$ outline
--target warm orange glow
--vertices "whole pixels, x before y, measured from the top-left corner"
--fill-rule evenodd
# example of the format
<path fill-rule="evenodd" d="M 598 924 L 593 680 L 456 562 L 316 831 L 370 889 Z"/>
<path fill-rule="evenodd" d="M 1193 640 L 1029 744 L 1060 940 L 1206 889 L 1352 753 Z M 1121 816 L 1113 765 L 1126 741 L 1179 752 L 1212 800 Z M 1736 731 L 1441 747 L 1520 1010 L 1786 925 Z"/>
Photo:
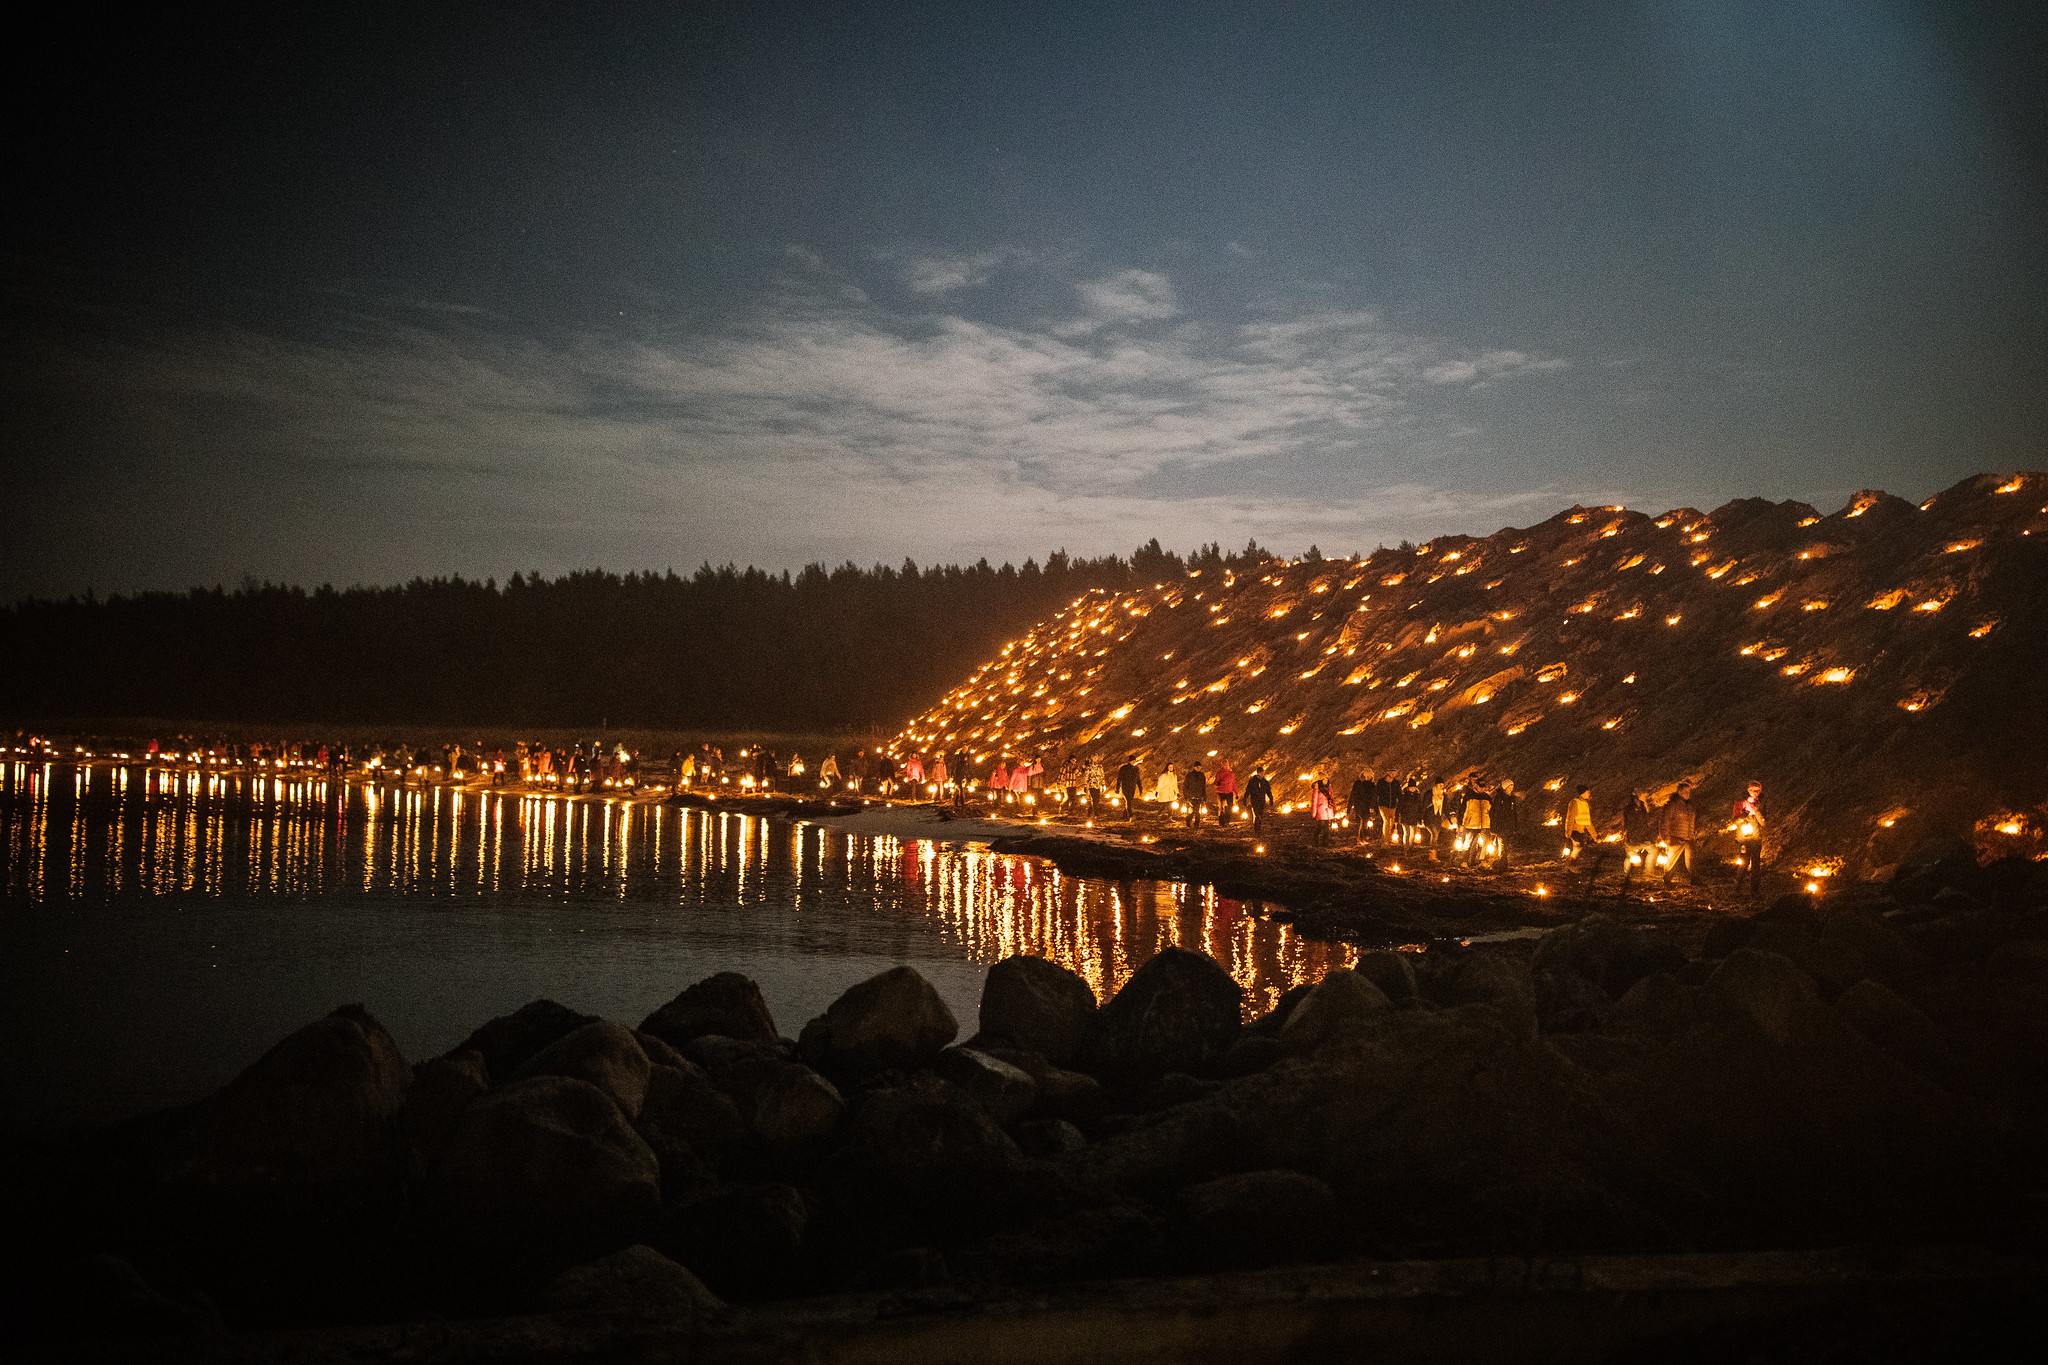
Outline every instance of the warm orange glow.
<path fill-rule="evenodd" d="M 2008 482 L 1996 488 L 1994 492 L 2000 494 L 2008 494 L 2020 491 L 2024 483 L 2024 476 L 2017 476 Z"/>

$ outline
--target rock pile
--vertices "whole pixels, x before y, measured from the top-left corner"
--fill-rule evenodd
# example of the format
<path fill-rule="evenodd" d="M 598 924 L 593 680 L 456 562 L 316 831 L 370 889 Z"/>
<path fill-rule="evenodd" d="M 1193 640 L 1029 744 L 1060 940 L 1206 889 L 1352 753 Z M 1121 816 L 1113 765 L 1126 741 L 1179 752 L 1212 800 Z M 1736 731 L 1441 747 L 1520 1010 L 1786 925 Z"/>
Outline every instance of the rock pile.
<path fill-rule="evenodd" d="M 1792 898 L 1723 925 L 1693 958 L 1646 930 L 1594 916 L 1524 944 L 1366 955 L 1245 1023 L 1237 984 L 1210 958 L 1168 948 L 1105 1003 L 1055 963 L 1012 957 L 989 970 L 977 1034 L 965 1040 L 931 985 L 905 966 L 855 985 L 793 1040 L 781 1035 L 750 981 L 727 973 L 691 987 L 634 1028 L 540 1001 L 484 1026 L 450 1054 L 408 1067 L 375 1019 L 350 1006 L 293 1034 L 211 1100 L 16 1160 L 24 1244 L 37 1247 L 32 1331 L 48 1335 L 415 1317 L 594 1303 L 621 1292 L 700 1316 L 728 1303 L 856 1288 L 996 1286 L 1250 1267 L 1337 1258 L 1721 1249 L 1870 1241 L 2037 1243 L 2042 1235 L 2038 1157 L 2048 1133 L 2048 878 L 1922 858 L 1890 886 Z"/>

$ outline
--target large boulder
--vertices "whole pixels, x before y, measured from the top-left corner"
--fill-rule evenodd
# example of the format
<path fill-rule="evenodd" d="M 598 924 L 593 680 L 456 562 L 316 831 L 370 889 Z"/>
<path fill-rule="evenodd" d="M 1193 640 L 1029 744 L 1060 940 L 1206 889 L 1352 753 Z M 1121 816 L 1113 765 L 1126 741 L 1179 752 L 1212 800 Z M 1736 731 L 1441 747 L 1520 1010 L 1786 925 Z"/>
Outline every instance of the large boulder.
<path fill-rule="evenodd" d="M 721 972 L 694 984 L 647 1017 L 640 1029 L 682 1049 L 694 1037 L 719 1035 L 736 1039 L 772 1042 L 778 1037 L 776 1026 L 756 983 L 740 973 Z"/>
<path fill-rule="evenodd" d="M 413 1073 L 387 1030 L 359 1005 L 347 1005 L 284 1038 L 227 1086 L 196 1107 L 194 1140 L 167 1172 L 176 1181 L 257 1187 L 320 1186 L 377 1180 L 394 1171 L 401 1153 L 394 1122 L 405 1100 Z"/>
<path fill-rule="evenodd" d="M 957 1036 L 958 1024 L 942 997 L 916 969 L 901 965 L 854 985 L 832 1003 L 825 1014 L 807 1023 L 798 1041 L 802 1060 L 832 1076 L 856 1079 L 890 1069 L 910 1070 L 925 1064 Z"/>
<path fill-rule="evenodd" d="M 1925 1012 L 1878 981 L 1864 980 L 1842 992 L 1836 1003 L 1837 1012 L 1854 1030 L 1907 1066 L 1941 1084 L 1955 1069 L 1956 1061 L 1939 1028 Z"/>
<path fill-rule="evenodd" d="M 543 1075 L 567 1076 L 586 1081 L 603 1091 L 629 1119 L 639 1115 L 651 1067 L 648 1057 L 631 1030 L 613 1021 L 599 1020 L 576 1029 L 534 1055 L 514 1073 L 514 1080 Z"/>
<path fill-rule="evenodd" d="M 826 1162 L 818 1183 L 840 1247 L 839 1258 L 870 1265 L 874 1256 L 907 1247 L 942 1246 L 960 1237 L 1042 1214 L 1056 1201 L 1051 1170 L 1027 1161 L 1014 1141 L 976 1101 L 955 1086 L 933 1077 L 917 1077 L 907 1083 L 864 1092 L 853 1107 L 844 1143 Z"/>
<path fill-rule="evenodd" d="M 1927 901 L 1946 887 L 1968 892 L 1974 888 L 1979 868 L 1975 849 L 1968 839 L 1954 836 L 1937 836 L 1923 840 L 1896 864 L 1890 888 L 1894 896 L 1903 901 Z"/>
<path fill-rule="evenodd" d="M 1652 1161 L 1639 1159 L 1588 1079 L 1564 1057 L 1509 1028 L 1493 1005 L 1440 1010 L 1388 1010 L 1353 1025 L 1314 1053 L 1227 1083 L 1211 1094 L 1099 1139 L 1068 1160 L 1084 1188 L 1126 1190 L 1149 1199 L 1225 1175 L 1282 1166 L 1315 1177 L 1358 1206 L 1374 1209 L 1377 1236 L 1411 1224 L 1436 1244 L 1466 1236 L 1495 1239 L 1509 1226 L 1529 1230 L 1553 1220 L 1577 1236 L 1636 1239 L 1651 1225 L 1635 1202 L 1667 1180 Z"/>
<path fill-rule="evenodd" d="M 659 1211 L 661 1174 L 657 1157 L 605 1093 L 587 1081 L 560 1076 L 539 1076 L 513 1083 L 470 1105 L 444 1147 L 432 1173 L 433 1189 L 443 1207 L 454 1213 L 489 1218 L 560 1220 L 639 1217 Z"/>
<path fill-rule="evenodd" d="M 657 1247 L 689 1268 L 719 1294 L 736 1299 L 754 1299 L 788 1293 L 801 1273 L 809 1210 L 800 1192 L 790 1185 L 772 1183 L 712 1191 L 669 1210 L 652 1239 Z"/>
<path fill-rule="evenodd" d="M 980 1004 L 980 1031 L 1015 1047 L 1036 1051 L 1058 1065 L 1070 1061 L 1086 1043 L 1098 1009 L 1093 991 L 1080 976 L 1041 956 L 1016 955 L 998 962 L 988 971 Z"/>
<path fill-rule="evenodd" d="M 557 1276 L 543 1291 L 541 1305 L 547 1311 L 616 1319 L 648 1319 L 671 1325 L 691 1324 L 718 1315 L 725 1306 L 690 1270 L 647 1246 L 635 1244 L 585 1265 L 575 1266 Z"/>
<path fill-rule="evenodd" d="M 469 1104 L 489 1092 L 490 1082 L 481 1053 L 462 1051 L 417 1065 L 399 1117 L 399 1126 L 409 1147 L 424 1161 L 430 1161 L 438 1153 Z"/>
<path fill-rule="evenodd" d="M 1861 964 L 1872 979 L 1894 983 L 1924 966 L 1927 958 L 1909 940 L 1885 924 L 1877 916 L 1849 911 L 1829 917 L 1821 932 L 1822 941 L 1850 955 Z"/>
<path fill-rule="evenodd" d="M 1425 985 L 1432 999 L 1447 1007 L 1484 1003 L 1494 1007 L 1511 1030 L 1521 1037 L 1534 1038 L 1537 1021 L 1535 987 L 1529 965 L 1520 958 L 1497 952 L 1469 950 L 1441 956 L 1441 960 L 1429 965 Z"/>
<path fill-rule="evenodd" d="M 1177 1254 L 1187 1268 L 1205 1270 L 1237 1269 L 1316 1260 L 1328 1254 L 1338 1240 L 1341 1224 L 1335 1192 L 1323 1181 L 1293 1170 L 1275 1169 L 1232 1174 L 1185 1188 L 1172 1202 L 1169 1232 Z"/>
<path fill-rule="evenodd" d="M 931 1071 L 975 1099 L 996 1123 L 1006 1128 L 1025 1116 L 1037 1100 L 1038 1086 L 1032 1076 L 1022 1069 L 979 1050 L 959 1047 L 942 1050 L 931 1064 Z"/>
<path fill-rule="evenodd" d="M 638 1126 L 643 1130 L 654 1130 L 686 1142 L 699 1153 L 714 1154 L 734 1141 L 745 1131 L 745 1121 L 736 1102 L 687 1060 L 680 1066 L 655 1066 L 650 1069 Z"/>
<path fill-rule="evenodd" d="M 1657 970 L 1675 973 L 1685 965 L 1684 951 L 1667 936 L 1653 929 L 1623 925 L 1603 914 L 1594 913 L 1572 925 L 1550 931 L 1539 940 L 1531 959 L 1531 969 L 1539 981 L 1545 973 L 1572 973 L 1598 987 L 1608 998 L 1619 999 L 1639 980 Z"/>
<path fill-rule="evenodd" d="M 1816 998 L 1814 983 L 1790 959 L 1778 954 L 1741 949 L 1729 954 L 1704 982 L 1696 999 L 1703 1014 L 1723 1021 L 1743 1019 L 1768 1036 L 1781 1040 L 1786 1039 L 1799 1006 Z"/>
<path fill-rule="evenodd" d="M 1695 999 L 1698 988 L 1686 986 L 1672 973 L 1659 971 L 1644 977 L 1629 988 L 1606 1015 L 1605 1027 L 1619 1034 L 1668 1035 L 1679 1033 L 1691 1027 L 1696 1019 Z"/>
<path fill-rule="evenodd" d="M 1392 1003 L 1376 984 L 1349 969 L 1331 969 L 1294 1008 L 1280 1032 L 1279 1041 L 1289 1052 L 1308 1052 L 1322 1045 L 1345 1026 L 1393 1009 Z"/>
<path fill-rule="evenodd" d="M 814 1147 L 831 1136 L 838 1126 L 845 1107 L 839 1091 L 827 1078 L 805 1065 L 776 1058 L 757 1057 L 735 1062 L 711 1073 L 711 1081 L 734 1099 L 748 1132 L 777 1154 L 794 1155 Z"/>
<path fill-rule="evenodd" d="M 564 1036 L 596 1020 L 596 1016 L 580 1013 L 544 997 L 526 1004 L 510 1015 L 494 1018 L 476 1030 L 452 1052 L 473 1051 L 482 1055 L 489 1075 L 494 1079 L 510 1077 L 530 1058 Z"/>
<path fill-rule="evenodd" d="M 1362 977 L 1372 982 L 1397 1006 L 1414 1001 L 1418 994 L 1418 984 L 1410 953 L 1383 950 L 1363 953 L 1353 969 Z"/>
<path fill-rule="evenodd" d="M 1213 1068 L 1236 1039 L 1242 1026 L 1243 989 L 1212 957 L 1168 946 L 1144 963 L 1099 1013 L 1094 1037 L 1085 1053 L 1082 1068 L 1110 1083 L 1128 1085 L 1143 1082 L 1170 1071 L 1199 1072 Z"/>
<path fill-rule="evenodd" d="M 1813 981 L 1822 996 L 1831 1000 L 1849 987 L 1866 978 L 1868 970 L 1860 954 L 1847 943 L 1844 936 L 1827 937 L 1824 927 L 1813 933 L 1783 923 L 1761 921 L 1745 945 L 1747 951 L 1778 954 L 1788 959 Z"/>

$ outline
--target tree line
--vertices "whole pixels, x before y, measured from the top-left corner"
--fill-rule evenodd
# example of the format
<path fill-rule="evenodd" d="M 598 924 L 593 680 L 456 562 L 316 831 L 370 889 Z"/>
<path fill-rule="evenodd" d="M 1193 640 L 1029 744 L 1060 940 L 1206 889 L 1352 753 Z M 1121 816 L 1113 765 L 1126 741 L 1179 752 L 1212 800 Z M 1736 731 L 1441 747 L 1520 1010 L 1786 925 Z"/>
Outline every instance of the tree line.
<path fill-rule="evenodd" d="M 402 585 L 312 589 L 245 580 L 239 587 L 19 602 L 0 611 L 0 708 L 17 721 L 147 716 L 211 721 L 641 727 L 718 730 L 854 730 L 895 727 L 930 704 L 1002 645 L 1089 589 L 1123 590 L 1209 567 L 1246 568 L 1271 557 L 1255 543 L 1227 555 L 1214 542 L 1183 558 L 1154 539 L 1127 557 L 1076 558 L 1060 551 L 1039 562 L 901 567 L 810 564 L 795 574 L 706 563 L 694 573 L 514 573 L 509 579 L 419 578 Z"/>

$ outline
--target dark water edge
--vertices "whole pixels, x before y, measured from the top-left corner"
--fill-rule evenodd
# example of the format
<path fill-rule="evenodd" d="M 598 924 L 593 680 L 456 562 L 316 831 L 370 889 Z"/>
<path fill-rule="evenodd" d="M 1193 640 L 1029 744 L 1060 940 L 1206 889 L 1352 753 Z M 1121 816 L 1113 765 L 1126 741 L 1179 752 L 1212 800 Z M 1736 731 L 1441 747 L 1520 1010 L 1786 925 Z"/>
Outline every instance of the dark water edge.
<path fill-rule="evenodd" d="M 1261 915 L 1262 906 L 1180 883 L 1068 876 L 1047 862 L 972 845 L 838 833 L 828 826 L 611 799 L 509 795 L 444 788 L 384 789 L 296 776 L 14 762 L 0 765 L 0 1084 L 7 1128 L 34 1132 L 104 1121 L 195 1098 L 221 1085 L 285 1034 L 345 1001 L 365 1004 L 414 1060 L 451 1048 L 481 1022 L 543 996 L 630 1024 L 710 972 L 735 969 L 756 978 L 783 1031 L 793 1035 L 852 983 L 896 964 L 915 965 L 943 994 L 966 1036 L 974 1030 L 984 967 L 1016 951 L 1045 955 L 1079 972 L 1104 998 L 1164 944 L 1197 948 L 1226 963 L 1260 1011 L 1290 985 L 1352 960 L 1356 949 L 1313 941 Z"/>

